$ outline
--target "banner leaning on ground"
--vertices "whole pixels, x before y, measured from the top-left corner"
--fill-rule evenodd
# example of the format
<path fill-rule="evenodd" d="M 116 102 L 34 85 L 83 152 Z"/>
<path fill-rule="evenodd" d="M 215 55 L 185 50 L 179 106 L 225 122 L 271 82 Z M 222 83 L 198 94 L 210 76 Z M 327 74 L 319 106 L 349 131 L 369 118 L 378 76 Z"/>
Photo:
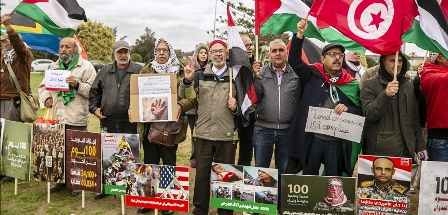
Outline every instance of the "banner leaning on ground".
<path fill-rule="evenodd" d="M 420 186 L 419 201 L 418 214 L 427 214 L 440 215 L 448 213 L 448 162 L 424 161 L 423 160 L 421 170 L 421 177 Z"/>

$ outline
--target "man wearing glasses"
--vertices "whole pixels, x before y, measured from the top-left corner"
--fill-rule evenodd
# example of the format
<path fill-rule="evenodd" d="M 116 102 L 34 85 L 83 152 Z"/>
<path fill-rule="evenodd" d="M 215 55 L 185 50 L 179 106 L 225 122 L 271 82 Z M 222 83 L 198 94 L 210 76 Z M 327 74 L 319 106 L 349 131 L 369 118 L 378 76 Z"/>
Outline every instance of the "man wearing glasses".
<path fill-rule="evenodd" d="M 288 152 L 288 148 L 286 140 L 288 129 L 295 113 L 294 109 L 296 105 L 297 98 L 300 93 L 300 84 L 299 77 L 287 62 L 287 48 L 285 43 L 279 39 L 275 39 L 269 43 L 269 55 L 270 63 L 263 67 L 255 82 L 256 91 L 259 101 L 256 108 L 256 120 L 254 130 L 255 165 L 258 167 L 269 167 L 274 151 L 275 164 L 278 169 L 280 174 L 284 173 L 287 164 Z"/>
<path fill-rule="evenodd" d="M 332 109 L 338 114 L 345 112 L 357 114 L 361 114 L 359 95 L 359 85 L 346 70 L 342 68 L 345 48 L 339 44 L 329 44 L 323 47 L 322 51 L 321 62 L 311 65 L 305 64 L 301 59 L 303 40 L 303 33 L 306 28 L 306 23 L 302 20 L 297 24 L 298 32 L 293 36 L 291 44 L 291 49 L 289 53 L 289 62 L 293 69 L 299 75 L 302 86 L 302 94 L 296 98 L 300 100 L 294 110 L 297 114 L 291 125 L 288 138 L 289 144 L 289 157 L 287 171 L 289 173 L 296 173 L 303 169 L 303 175 L 318 175 L 321 163 L 325 165 L 324 175 L 331 176 L 341 176 L 343 172 L 351 175 L 352 170 L 351 151 L 351 142 L 341 139 L 321 134 L 309 133 L 305 133 L 305 127 L 308 115 L 308 110 L 310 106 L 327 108 Z"/>

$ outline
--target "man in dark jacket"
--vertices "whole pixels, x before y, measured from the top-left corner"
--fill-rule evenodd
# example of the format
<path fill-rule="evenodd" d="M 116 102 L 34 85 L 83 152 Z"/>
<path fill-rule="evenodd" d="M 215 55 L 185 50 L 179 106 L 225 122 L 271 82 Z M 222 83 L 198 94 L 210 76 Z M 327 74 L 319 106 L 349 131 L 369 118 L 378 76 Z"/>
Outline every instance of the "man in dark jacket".
<path fill-rule="evenodd" d="M 262 70 L 255 82 L 257 97 L 259 101 L 256 108 L 256 119 L 254 133 L 255 165 L 259 167 L 269 167 L 275 144 L 275 162 L 280 174 L 284 173 L 287 164 L 288 156 L 287 133 L 291 122 L 294 116 L 297 98 L 300 93 L 300 82 L 299 77 L 289 65 L 287 62 L 287 48 L 285 43 L 279 39 L 275 39 L 269 43 L 269 53 L 270 63 L 262 68 Z"/>
<path fill-rule="evenodd" d="M 364 83 L 361 93 L 361 100 L 366 119 L 364 130 L 364 135 L 365 153 L 369 154 L 387 156 L 414 157 L 414 153 L 424 150 L 423 138 L 420 126 L 418 104 L 414 89 L 414 85 L 406 74 L 409 67 L 409 63 L 405 56 L 400 52 L 398 60 L 396 81 L 394 78 L 395 54 L 381 56 L 380 59 L 378 72 L 375 76 Z"/>
<path fill-rule="evenodd" d="M 302 20 L 297 24 L 298 28 L 298 32 L 293 36 L 291 44 L 291 49 L 289 53 L 289 63 L 292 67 L 299 75 L 302 86 L 302 93 L 295 112 L 297 112 L 296 116 L 289 130 L 289 156 L 287 173 L 297 173 L 303 166 L 303 174 L 310 175 L 318 175 L 321 163 L 325 164 L 325 170 L 324 174 L 330 176 L 336 176 L 340 175 L 344 172 L 351 175 L 352 167 L 351 155 L 352 151 L 352 142 L 325 135 L 305 132 L 305 127 L 308 114 L 308 110 L 310 106 L 334 109 L 337 114 L 345 112 L 360 114 L 359 85 L 342 66 L 345 48 L 339 44 L 328 44 L 322 49 L 321 63 L 310 65 L 305 64 L 301 59 L 303 40 L 303 33 L 306 27 L 306 23 Z"/>
<path fill-rule="evenodd" d="M 137 128 L 135 123 L 130 123 L 129 120 L 128 112 L 130 100 L 130 76 L 139 72 L 142 67 L 130 61 L 130 47 L 127 42 L 120 40 L 115 43 L 113 48 L 115 61 L 102 69 L 96 77 L 91 88 L 89 98 L 89 111 L 95 115 L 100 121 L 102 131 L 110 133 L 137 133 Z"/>

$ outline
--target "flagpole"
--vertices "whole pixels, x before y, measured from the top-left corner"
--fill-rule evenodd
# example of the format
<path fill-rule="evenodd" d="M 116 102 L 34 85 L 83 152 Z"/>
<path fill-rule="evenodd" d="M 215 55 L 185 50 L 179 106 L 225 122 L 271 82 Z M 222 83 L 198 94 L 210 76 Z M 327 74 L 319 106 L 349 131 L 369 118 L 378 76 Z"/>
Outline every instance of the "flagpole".
<path fill-rule="evenodd" d="M 255 61 L 259 61 L 259 39 L 258 35 L 255 35 Z"/>
<path fill-rule="evenodd" d="M 394 70 L 394 74 L 393 81 L 397 81 L 397 74 L 398 64 L 398 60 L 399 50 L 397 50 L 395 54 L 395 61 Z"/>
<path fill-rule="evenodd" d="M 213 30 L 213 39 L 217 38 L 216 37 L 216 24 L 217 8 L 217 4 L 218 0 L 215 0 L 215 8 L 214 15 Z"/>

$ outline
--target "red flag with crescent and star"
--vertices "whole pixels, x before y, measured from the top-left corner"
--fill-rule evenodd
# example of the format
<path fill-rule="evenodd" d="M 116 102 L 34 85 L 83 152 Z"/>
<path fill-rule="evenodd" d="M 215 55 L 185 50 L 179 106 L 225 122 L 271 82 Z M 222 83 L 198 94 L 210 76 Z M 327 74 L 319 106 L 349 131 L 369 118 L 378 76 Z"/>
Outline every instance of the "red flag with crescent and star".
<path fill-rule="evenodd" d="M 331 26 L 337 29 L 345 35 L 371 51 L 380 54 L 392 54 L 399 50 L 402 43 L 401 36 L 411 27 L 415 17 L 418 13 L 414 0 L 315 0 L 310 10 L 310 15 L 317 17 L 317 24 L 319 28 L 323 28 Z"/>

